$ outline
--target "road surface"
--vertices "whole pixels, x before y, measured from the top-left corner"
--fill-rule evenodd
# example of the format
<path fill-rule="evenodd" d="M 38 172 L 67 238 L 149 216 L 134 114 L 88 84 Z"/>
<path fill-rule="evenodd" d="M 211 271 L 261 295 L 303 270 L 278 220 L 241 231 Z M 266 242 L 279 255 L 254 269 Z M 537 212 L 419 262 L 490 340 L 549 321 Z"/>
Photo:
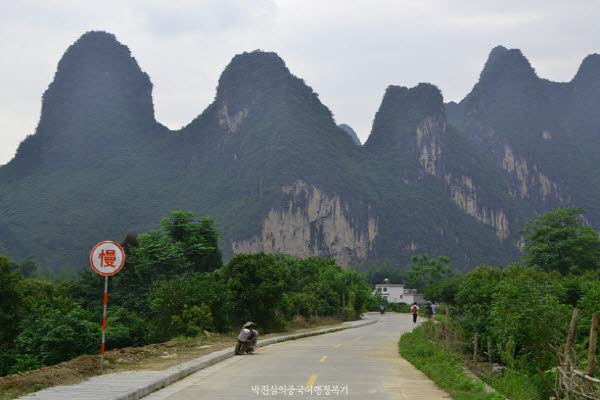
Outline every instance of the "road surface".
<path fill-rule="evenodd" d="M 375 315 L 381 322 L 363 327 L 276 344 L 257 349 L 254 355 L 235 357 L 200 371 L 172 385 L 145 397 L 144 400 L 292 399 L 368 399 L 379 400 L 404 399 L 427 400 L 450 399 L 449 395 L 437 388 L 427 377 L 398 355 L 397 344 L 400 334 L 413 328 L 412 318 L 407 314 L 388 313 L 382 316 Z M 321 387 L 321 394 L 299 391 L 306 386 L 312 386 L 314 390 Z M 270 389 L 268 394 L 262 393 L 267 385 Z M 329 395 L 323 393 L 329 386 Z M 285 388 L 288 393 L 283 395 Z"/>

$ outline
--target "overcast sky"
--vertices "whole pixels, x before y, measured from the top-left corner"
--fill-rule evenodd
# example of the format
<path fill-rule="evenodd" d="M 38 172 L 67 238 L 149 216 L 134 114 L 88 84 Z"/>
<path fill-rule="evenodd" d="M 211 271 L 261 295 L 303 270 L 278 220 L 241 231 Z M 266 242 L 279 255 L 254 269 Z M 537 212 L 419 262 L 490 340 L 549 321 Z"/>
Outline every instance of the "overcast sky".
<path fill-rule="evenodd" d="M 191 121 L 212 101 L 220 73 L 236 53 L 258 49 L 275 51 L 283 58 L 292 72 L 306 81 L 333 112 L 337 122 L 351 125 L 364 143 L 385 89 L 390 84 L 412 86 L 420 82 L 430 82 L 439 86 L 446 100 L 461 100 L 475 83 L 489 51 L 497 44 L 522 50 L 541 77 L 558 81 L 570 81 L 585 55 L 600 51 L 600 1 L 541 1 L 383 0 L 176 0 L 165 1 L 135 0 L 72 1 L 61 0 L 0 0 L 0 165 L 9 162 L 22 138 L 34 132 L 39 117 L 41 96 L 53 77 L 57 63 L 68 46 L 87 30 L 105 30 L 116 34 L 118 40 L 129 47 L 142 69 L 148 73 L 154 85 L 153 94 L 157 120 L 175 130 Z"/>

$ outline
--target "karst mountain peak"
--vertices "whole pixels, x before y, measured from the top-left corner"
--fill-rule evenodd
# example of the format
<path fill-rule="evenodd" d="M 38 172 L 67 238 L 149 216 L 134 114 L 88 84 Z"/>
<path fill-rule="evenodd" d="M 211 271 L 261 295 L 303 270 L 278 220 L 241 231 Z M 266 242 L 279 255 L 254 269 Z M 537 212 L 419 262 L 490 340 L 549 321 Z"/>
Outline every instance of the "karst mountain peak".
<path fill-rule="evenodd" d="M 391 84 L 384 93 L 367 140 L 362 146 L 347 125 L 337 125 L 329 108 L 300 77 L 295 76 L 276 53 L 258 50 L 234 55 L 221 74 L 213 102 L 185 127 L 173 132 L 155 120 L 150 77 L 144 73 L 127 47 L 108 32 L 87 32 L 66 50 L 44 97 L 38 130 L 22 143 L 14 159 L 0 170 L 0 246 L 16 258 L 32 255 L 48 260 L 50 266 L 68 265 L 79 270 L 85 262 L 89 242 L 124 236 L 127 231 L 144 231 L 169 210 L 182 209 L 214 217 L 222 234 L 221 245 L 226 259 L 239 251 L 264 251 L 336 258 L 345 265 L 389 259 L 400 265 L 417 253 L 450 255 L 463 270 L 481 263 L 503 263 L 518 257 L 521 225 L 532 216 L 556 207 L 578 206 L 587 210 L 590 224 L 600 224 L 600 175 L 593 172 L 582 178 L 577 170 L 600 171 L 595 154 L 600 153 L 600 141 L 597 134 L 600 63 L 597 53 L 586 57 L 572 82 L 558 83 L 539 78 L 521 51 L 500 46 L 491 51 L 478 81 L 462 102 L 444 104 L 442 93 L 434 84 L 422 83 L 410 88 Z M 56 243 L 61 243 L 61 253 L 56 255 Z"/>

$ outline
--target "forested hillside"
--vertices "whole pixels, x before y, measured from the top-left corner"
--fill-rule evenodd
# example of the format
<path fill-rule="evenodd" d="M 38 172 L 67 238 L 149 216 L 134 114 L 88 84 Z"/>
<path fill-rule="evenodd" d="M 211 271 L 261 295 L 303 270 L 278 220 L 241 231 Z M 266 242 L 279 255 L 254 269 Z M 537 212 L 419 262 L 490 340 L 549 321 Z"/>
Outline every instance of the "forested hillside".
<path fill-rule="evenodd" d="M 182 209 L 213 216 L 222 235 L 221 246 L 226 261 L 238 252 L 280 252 L 302 257 L 331 256 L 343 265 L 387 261 L 400 266 L 416 253 L 451 256 L 455 268 L 466 270 L 480 263 L 502 264 L 518 257 L 523 220 L 553 207 L 575 205 L 590 211 L 586 218 L 594 225 L 600 222 L 599 184 L 600 117 L 595 106 L 600 98 L 600 56 L 588 56 L 571 83 L 555 83 L 539 78 L 520 51 L 494 48 L 473 91 L 459 104 L 445 104 L 436 86 L 424 83 L 412 88 L 391 85 L 385 93 L 368 139 L 362 147 L 350 127 L 337 124 L 332 113 L 304 81 L 292 74 L 278 54 L 258 51 L 236 55 L 221 73 L 214 102 L 184 128 L 172 132 L 154 118 L 151 82 L 124 45 L 106 32 L 87 32 L 66 51 L 44 96 L 38 129 L 22 143 L 14 159 L 0 169 L 0 249 L 17 259 L 34 256 L 45 266 L 75 270 L 85 268 L 87 252 L 95 242 L 107 239 L 122 240 L 130 229 L 141 233 L 169 210 Z"/>

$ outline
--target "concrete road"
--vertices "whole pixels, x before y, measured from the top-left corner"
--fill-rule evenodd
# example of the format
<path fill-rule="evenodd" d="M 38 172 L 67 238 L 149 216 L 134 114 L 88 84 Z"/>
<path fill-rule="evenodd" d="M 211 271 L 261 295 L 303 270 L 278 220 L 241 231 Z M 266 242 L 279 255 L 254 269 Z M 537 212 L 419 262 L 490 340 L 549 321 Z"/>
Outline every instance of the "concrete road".
<path fill-rule="evenodd" d="M 386 400 L 397 399 L 433 400 L 450 399 L 449 395 L 437 388 L 427 377 L 398 355 L 397 343 L 400 335 L 414 328 L 411 318 L 408 314 L 389 313 L 382 316 L 374 315 L 380 322 L 368 326 L 281 343 L 261 348 L 253 355 L 235 357 L 200 371 L 168 387 L 147 396 L 145 400 L 168 400 L 273 399 L 330 399 L 334 398 Z M 299 389 L 307 386 L 313 387 L 313 394 Z M 262 393 L 267 385 L 270 389 L 268 394 Z M 322 390 L 320 395 L 314 392 L 319 386 Z M 329 394 L 324 393 L 329 386 Z M 332 390 L 337 386 L 338 392 Z"/>

